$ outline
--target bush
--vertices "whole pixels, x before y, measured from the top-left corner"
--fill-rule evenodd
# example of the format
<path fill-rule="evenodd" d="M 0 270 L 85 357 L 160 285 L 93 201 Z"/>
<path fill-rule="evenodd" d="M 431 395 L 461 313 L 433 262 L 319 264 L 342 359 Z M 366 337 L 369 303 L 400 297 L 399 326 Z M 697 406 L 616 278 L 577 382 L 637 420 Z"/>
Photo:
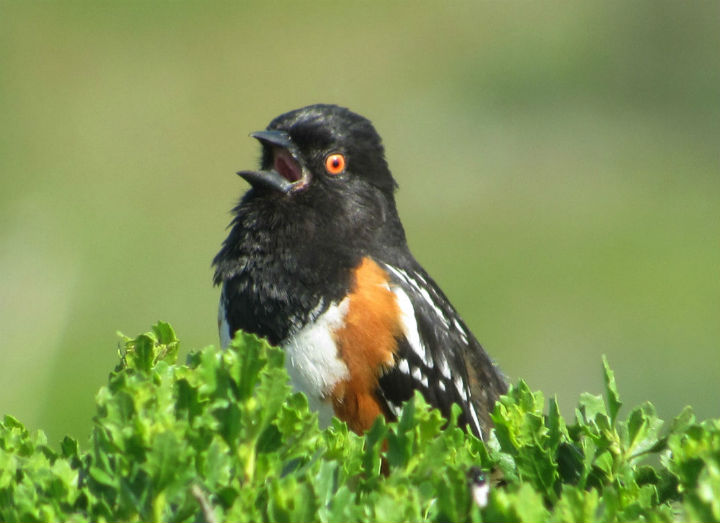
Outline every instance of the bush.
<path fill-rule="evenodd" d="M 457 411 L 448 423 L 417 394 L 404 408 L 396 424 L 379 419 L 367 434 L 360 438 L 336 419 L 327 430 L 320 430 L 303 394 L 292 394 L 283 365 L 283 352 L 250 335 L 240 333 L 226 352 L 209 347 L 191 354 L 185 365 L 177 364 L 178 341 L 170 325 L 159 322 L 151 332 L 123 341 L 121 361 L 97 396 L 97 409 L 89 450 L 82 450 L 76 441 L 65 437 L 58 452 L 49 447 L 42 432 L 31 434 L 15 419 L 7 415 L 0 425 L 0 520 L 5 521 L 220 521 L 224 520 L 313 521 L 621 521 L 720 520 L 720 420 L 697 423 L 689 407 L 665 428 L 650 403 L 633 409 L 624 421 L 617 418 L 621 403 L 610 367 L 604 362 L 606 398 L 583 393 L 570 426 L 561 416 L 553 398 L 545 415 L 543 396 L 520 381 L 498 403 L 493 414 L 496 430 L 485 444 L 456 426 Z M 492 486 L 485 507 L 474 501 L 478 468 L 486 471 Z"/>

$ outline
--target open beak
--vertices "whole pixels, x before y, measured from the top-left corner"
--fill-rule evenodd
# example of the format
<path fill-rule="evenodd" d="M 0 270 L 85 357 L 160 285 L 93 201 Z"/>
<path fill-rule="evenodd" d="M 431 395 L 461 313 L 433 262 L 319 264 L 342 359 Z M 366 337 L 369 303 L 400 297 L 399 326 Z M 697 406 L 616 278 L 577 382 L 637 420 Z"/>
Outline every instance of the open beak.
<path fill-rule="evenodd" d="M 250 134 L 266 146 L 271 148 L 272 154 L 272 169 L 268 170 L 248 171 L 241 171 L 237 173 L 255 188 L 263 187 L 284 193 L 291 193 L 306 187 L 309 182 L 309 172 L 302 167 L 292 152 L 295 147 L 289 135 L 283 131 L 266 130 Z"/>

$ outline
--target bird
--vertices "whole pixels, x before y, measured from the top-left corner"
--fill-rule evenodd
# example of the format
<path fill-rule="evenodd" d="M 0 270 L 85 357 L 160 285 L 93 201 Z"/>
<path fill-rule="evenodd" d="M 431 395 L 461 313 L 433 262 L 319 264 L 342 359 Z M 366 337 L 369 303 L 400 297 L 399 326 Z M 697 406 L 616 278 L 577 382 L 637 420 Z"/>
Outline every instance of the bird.
<path fill-rule="evenodd" d="M 221 287 L 218 322 L 222 347 L 226 347 L 237 330 L 252 333 L 285 350 L 285 366 L 294 389 L 307 395 L 309 407 L 318 413 L 319 425 L 327 427 L 334 415 L 359 435 L 371 427 L 379 415 L 396 421 L 404 403 L 418 391 L 449 420 L 454 402 L 462 409 L 456 422 L 478 438 L 486 438 L 492 425 L 490 414 L 497 399 L 507 391 L 507 379 L 474 336 L 444 293 L 410 252 L 395 201 L 396 182 L 387 163 L 383 143 L 370 120 L 340 105 L 314 104 L 285 113 L 273 119 L 265 129 L 251 134 L 261 145 L 260 169 L 237 172 L 251 185 L 234 208 L 228 235 L 213 261 L 214 284 Z M 442 183 L 443 173 L 436 173 L 437 183 Z"/>

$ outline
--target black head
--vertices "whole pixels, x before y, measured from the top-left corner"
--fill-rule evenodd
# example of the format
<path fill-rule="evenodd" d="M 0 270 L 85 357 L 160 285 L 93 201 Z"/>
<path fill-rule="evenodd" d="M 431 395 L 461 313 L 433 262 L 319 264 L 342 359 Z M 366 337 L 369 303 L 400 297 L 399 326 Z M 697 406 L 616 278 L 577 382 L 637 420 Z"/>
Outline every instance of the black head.
<path fill-rule="evenodd" d="M 369 120 L 342 107 L 317 104 L 283 114 L 273 120 L 266 129 L 252 134 L 263 145 L 260 170 L 239 172 L 252 186 L 235 208 L 231 232 L 214 262 L 217 267 L 215 282 L 232 277 L 248 265 L 261 265 L 253 260 L 259 251 L 272 257 L 274 263 L 285 263 L 278 272 L 291 273 L 290 265 L 296 264 L 321 275 L 323 271 L 343 271 L 355 266 L 362 256 L 369 254 L 381 258 L 392 250 L 394 259 L 407 253 L 405 235 L 397 213 L 394 196 L 396 185 L 385 160 L 381 139 Z"/>
<path fill-rule="evenodd" d="M 260 171 L 242 171 L 238 173 L 250 183 L 259 195 L 273 194 L 291 199 L 305 192 L 324 197 L 340 197 L 348 191 L 378 190 L 387 195 L 392 195 L 396 185 L 385 160 L 383 146 L 380 138 L 369 120 L 345 108 L 333 105 L 316 104 L 292 111 L 279 116 L 272 121 L 265 130 L 250 134 L 262 143 L 263 149 Z"/>

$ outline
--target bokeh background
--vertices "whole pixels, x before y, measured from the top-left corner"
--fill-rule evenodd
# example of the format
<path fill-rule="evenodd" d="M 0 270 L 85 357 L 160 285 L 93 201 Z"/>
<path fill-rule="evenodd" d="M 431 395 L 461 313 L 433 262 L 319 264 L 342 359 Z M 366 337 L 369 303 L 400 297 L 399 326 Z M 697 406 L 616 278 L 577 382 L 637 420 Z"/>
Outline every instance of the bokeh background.
<path fill-rule="evenodd" d="M 95 394 L 117 361 L 118 330 L 133 336 L 160 319 L 173 323 L 186 350 L 216 343 L 216 290 L 211 283 L 211 260 L 225 236 L 230 209 L 247 186 L 234 172 L 255 165 L 259 147 L 248 135 L 282 112 L 318 101 L 343 104 L 372 119 L 386 142 L 388 159 L 399 184 L 398 202 L 413 252 L 445 290 L 484 345 L 513 381 L 522 378 L 548 395 L 557 394 L 564 413 L 571 414 L 580 391 L 602 392 L 601 355 L 607 354 L 627 405 L 652 400 L 666 419 L 690 403 L 701 417 L 720 416 L 720 10 L 717 3 L 633 2 L 450 2 L 364 3 L 0 2 L 0 414 L 11 413 L 32 428 L 43 428 L 54 445 L 67 433 L 83 440 L 90 432 Z"/>

